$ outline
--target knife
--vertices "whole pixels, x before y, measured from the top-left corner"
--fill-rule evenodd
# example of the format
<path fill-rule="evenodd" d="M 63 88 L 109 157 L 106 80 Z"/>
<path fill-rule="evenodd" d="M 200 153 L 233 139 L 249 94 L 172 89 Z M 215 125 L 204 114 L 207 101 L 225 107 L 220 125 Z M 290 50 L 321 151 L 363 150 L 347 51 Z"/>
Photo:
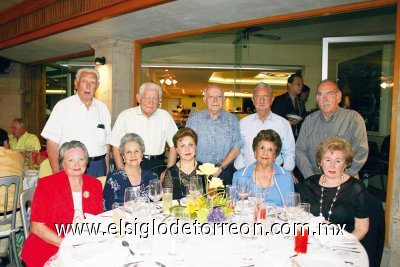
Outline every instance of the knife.
<path fill-rule="evenodd" d="M 155 262 L 155 264 L 161 267 L 166 267 L 166 265 L 160 262 Z"/>

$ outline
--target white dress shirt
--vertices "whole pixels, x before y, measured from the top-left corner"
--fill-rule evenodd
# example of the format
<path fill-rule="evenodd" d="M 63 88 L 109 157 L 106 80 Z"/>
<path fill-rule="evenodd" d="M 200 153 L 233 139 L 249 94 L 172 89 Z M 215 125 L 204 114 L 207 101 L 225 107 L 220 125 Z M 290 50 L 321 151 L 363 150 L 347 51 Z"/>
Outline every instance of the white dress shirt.
<path fill-rule="evenodd" d="M 241 135 L 244 145 L 234 163 L 235 168 L 238 169 L 248 166 L 256 161 L 254 154 L 253 147 L 252 149 L 253 140 L 260 131 L 263 130 L 271 129 L 277 132 L 280 136 L 282 143 L 281 153 L 277 157 L 275 163 L 280 166 L 283 163 L 284 168 L 290 171 L 294 170 L 295 164 L 294 158 L 295 154 L 295 142 L 291 127 L 288 121 L 280 116 L 271 112 L 264 122 L 260 120 L 257 113 L 247 116 L 239 121 Z"/>
<path fill-rule="evenodd" d="M 114 146 L 119 148 L 121 138 L 127 133 L 136 133 L 143 139 L 145 146 L 145 155 L 159 155 L 164 153 L 166 142 L 170 147 L 174 147 L 172 139 L 178 129 L 171 115 L 167 111 L 158 108 L 150 117 L 148 117 L 142 113 L 140 106 L 127 109 L 120 113 L 115 123 L 111 133 L 110 141 L 109 143 Z"/>
<path fill-rule="evenodd" d="M 58 102 L 55 106 L 41 134 L 45 139 L 49 139 L 59 144 L 59 148 L 63 143 L 75 140 L 82 142 L 87 148 L 90 157 L 95 157 L 103 155 L 107 153 L 107 139 L 111 131 L 111 118 L 110 113 L 106 105 L 97 99 L 94 99 L 89 109 L 80 100 L 79 96 L 76 94 Z"/>

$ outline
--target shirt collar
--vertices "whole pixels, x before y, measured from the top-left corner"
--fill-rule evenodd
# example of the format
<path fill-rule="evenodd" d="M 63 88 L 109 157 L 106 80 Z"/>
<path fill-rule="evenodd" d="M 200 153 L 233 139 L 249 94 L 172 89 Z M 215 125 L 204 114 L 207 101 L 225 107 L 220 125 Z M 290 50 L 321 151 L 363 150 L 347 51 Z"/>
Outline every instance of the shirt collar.
<path fill-rule="evenodd" d="M 254 122 L 256 120 L 260 120 L 261 121 L 258 115 L 258 113 L 255 113 L 255 116 L 253 118 Z M 265 121 L 273 119 L 271 118 L 272 116 L 272 112 L 271 110 L 268 116 Z"/>
<path fill-rule="evenodd" d="M 137 105 L 137 113 L 138 115 L 142 115 L 144 116 L 143 112 L 142 111 L 140 104 L 138 107 Z M 159 108 L 155 109 L 157 110 L 150 116 L 152 117 L 158 114 L 159 112 Z"/>
<path fill-rule="evenodd" d="M 75 102 L 76 104 L 84 106 L 86 109 L 86 106 L 80 99 L 78 94 L 77 93 L 75 94 L 71 97 L 75 97 Z M 98 106 L 96 104 L 96 100 L 93 96 L 93 99 L 91 105 L 90 104 L 89 109 L 93 107 L 94 107 Z"/>
<path fill-rule="evenodd" d="M 338 115 L 341 111 L 342 110 L 344 110 L 340 107 L 338 107 L 332 115 L 328 120 L 329 121 L 326 121 L 324 116 L 322 112 L 322 110 L 320 114 L 320 119 L 324 121 L 325 122 L 329 122 L 335 119 L 336 115 L 337 117 Z"/>

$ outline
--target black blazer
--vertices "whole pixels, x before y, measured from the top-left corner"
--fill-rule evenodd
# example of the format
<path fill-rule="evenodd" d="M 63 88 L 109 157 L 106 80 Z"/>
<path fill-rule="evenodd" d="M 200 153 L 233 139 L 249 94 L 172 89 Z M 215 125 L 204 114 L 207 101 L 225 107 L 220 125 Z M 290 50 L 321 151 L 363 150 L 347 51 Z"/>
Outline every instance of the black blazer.
<path fill-rule="evenodd" d="M 275 97 L 275 98 L 271 107 L 271 111 L 276 114 L 286 119 L 287 119 L 286 115 L 291 114 L 297 115 L 303 118 L 303 119 L 297 126 L 297 131 L 299 134 L 301 125 L 305 118 L 307 114 L 305 107 L 304 102 L 298 97 L 300 112 L 296 111 L 288 92 L 279 96 Z M 292 126 L 293 135 L 294 133 L 295 135 L 296 126 Z"/>

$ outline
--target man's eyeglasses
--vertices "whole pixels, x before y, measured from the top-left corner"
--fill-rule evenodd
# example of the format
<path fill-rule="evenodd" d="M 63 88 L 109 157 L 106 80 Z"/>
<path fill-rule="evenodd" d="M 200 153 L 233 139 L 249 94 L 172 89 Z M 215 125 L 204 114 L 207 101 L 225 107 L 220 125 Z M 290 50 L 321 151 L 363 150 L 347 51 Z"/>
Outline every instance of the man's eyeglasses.
<path fill-rule="evenodd" d="M 325 96 L 325 97 L 332 98 L 336 96 L 336 93 L 334 91 L 330 91 L 326 93 L 317 93 L 317 98 L 321 98 Z"/>
<path fill-rule="evenodd" d="M 159 98 L 157 97 L 142 97 L 141 99 L 146 102 L 158 102 L 159 100 Z"/>
<path fill-rule="evenodd" d="M 254 98 L 256 100 L 262 100 L 260 99 L 266 100 L 270 98 L 268 95 L 255 95 Z"/>
<path fill-rule="evenodd" d="M 209 100 L 212 100 L 217 99 L 215 100 L 221 101 L 223 98 L 223 96 L 219 95 L 217 96 L 207 96 L 205 97 Z"/>

